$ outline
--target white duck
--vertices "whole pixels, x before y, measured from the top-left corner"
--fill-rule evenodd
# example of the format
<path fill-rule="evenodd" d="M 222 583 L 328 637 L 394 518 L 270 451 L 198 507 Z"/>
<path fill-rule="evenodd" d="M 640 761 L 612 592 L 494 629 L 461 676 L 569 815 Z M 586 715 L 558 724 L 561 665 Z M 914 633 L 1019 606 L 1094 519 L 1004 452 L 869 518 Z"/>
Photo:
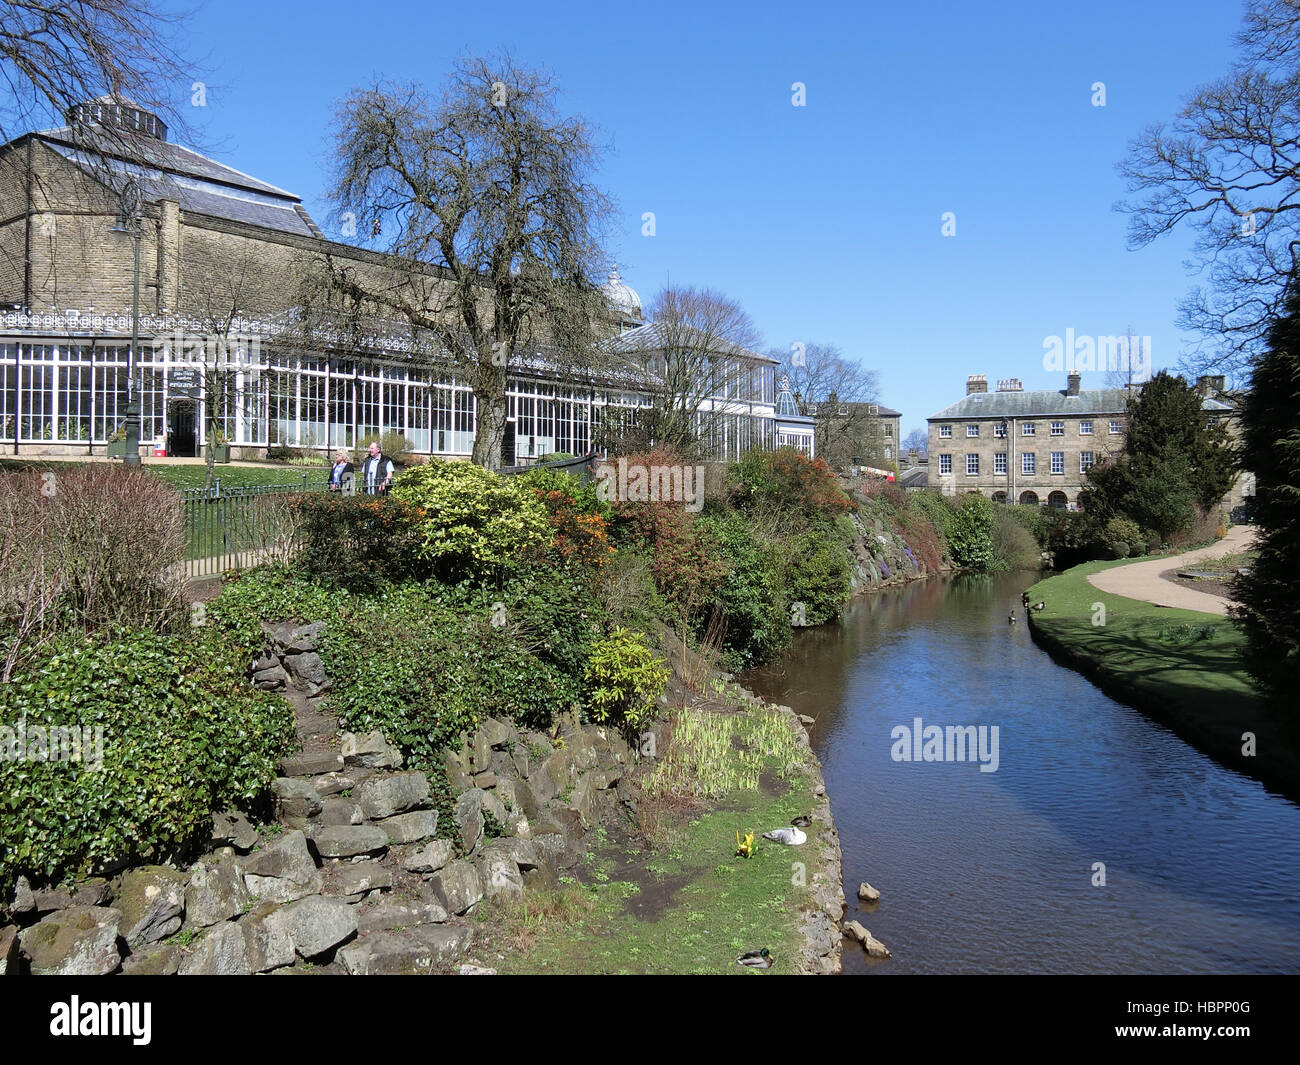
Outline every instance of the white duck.
<path fill-rule="evenodd" d="M 807 839 L 806 834 L 797 827 L 785 827 L 762 833 L 764 838 L 790 846 L 798 846 L 804 844 Z"/>

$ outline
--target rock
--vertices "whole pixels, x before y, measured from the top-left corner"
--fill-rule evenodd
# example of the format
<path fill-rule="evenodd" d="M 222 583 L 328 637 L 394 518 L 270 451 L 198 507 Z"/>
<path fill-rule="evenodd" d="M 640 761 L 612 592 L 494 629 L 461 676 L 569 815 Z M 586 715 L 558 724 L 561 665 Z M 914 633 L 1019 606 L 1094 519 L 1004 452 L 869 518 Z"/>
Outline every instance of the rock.
<path fill-rule="evenodd" d="M 338 863 L 331 866 L 324 874 L 327 895 L 344 897 L 348 902 L 360 902 L 369 892 L 392 887 L 392 873 L 378 862 L 366 861 L 351 863 Z"/>
<path fill-rule="evenodd" d="M 258 689 L 269 691 L 281 691 L 286 689 L 289 683 L 289 675 L 278 660 L 273 659 L 272 664 L 253 673 L 252 682 Z"/>
<path fill-rule="evenodd" d="M 312 840 L 318 854 L 323 857 L 342 858 L 373 854 L 387 850 L 388 837 L 384 830 L 372 825 L 348 825 L 344 826 L 327 826 L 317 831 Z"/>
<path fill-rule="evenodd" d="M 356 788 L 366 777 L 366 770 L 345 772 L 331 771 L 312 777 L 311 784 L 322 798 L 338 795 L 340 792 Z"/>
<path fill-rule="evenodd" d="M 319 650 L 319 639 L 325 628 L 325 622 L 317 622 L 293 628 L 283 649 L 286 654 L 298 654 L 306 652 L 314 652 Z"/>
<path fill-rule="evenodd" d="M 41 916 L 72 906 L 73 902 L 70 892 L 63 887 L 44 887 L 31 890 L 36 913 Z"/>
<path fill-rule="evenodd" d="M 400 766 L 403 760 L 401 753 L 387 742 L 381 732 L 374 731 L 364 734 L 342 733 L 342 755 L 345 765 L 357 765 L 373 768 L 388 768 Z"/>
<path fill-rule="evenodd" d="M 306 838 L 301 831 L 294 830 L 286 833 L 267 848 L 246 860 L 242 866 L 246 888 L 255 899 L 278 902 L 288 902 L 321 892 L 322 883 L 320 873 L 308 848 Z"/>
<path fill-rule="evenodd" d="M 331 774 L 343 769 L 344 761 L 342 754 L 327 751 L 310 754 L 302 753 L 280 760 L 278 767 L 281 774 L 287 777 L 317 777 Z"/>
<path fill-rule="evenodd" d="M 122 915 L 117 909 L 98 907 L 69 907 L 55 912 L 20 933 L 19 939 L 22 952 L 27 958 L 33 975 L 105 975 L 116 970 L 121 960 L 117 944 Z"/>
<path fill-rule="evenodd" d="M 862 882 L 859 888 L 858 895 L 859 899 L 869 901 L 876 901 L 880 899 L 880 892 L 868 883 Z"/>
<path fill-rule="evenodd" d="M 19 958 L 19 943 L 17 926 L 10 925 L 0 928 L 0 976 L 11 975 L 15 973 Z"/>
<path fill-rule="evenodd" d="M 247 954 L 244 935 L 240 926 L 229 922 L 224 922 L 206 930 L 181 960 L 178 970 L 180 976 L 249 975 L 252 971 Z"/>
<path fill-rule="evenodd" d="M 250 970 L 254 972 L 264 972 L 294 964 L 296 960 L 290 917 L 286 908 L 277 904 L 268 902 L 259 904 L 240 920 L 238 926 L 244 938 L 246 956 Z"/>
<path fill-rule="evenodd" d="M 485 857 L 490 854 L 500 854 L 509 858 L 515 865 L 524 870 L 536 868 L 541 865 L 544 859 L 536 844 L 530 840 L 518 838 L 503 838 L 494 841 L 483 849 L 482 853 Z"/>
<path fill-rule="evenodd" d="M 393 816 L 418 807 L 427 801 L 430 793 L 428 780 L 424 773 L 417 772 L 372 776 L 357 790 L 356 799 L 366 817 L 376 820 Z"/>
<path fill-rule="evenodd" d="M 567 851 L 567 840 L 562 834 L 554 833 L 534 835 L 532 842 L 540 862 L 555 867 L 561 864 Z"/>
<path fill-rule="evenodd" d="M 35 912 L 36 906 L 34 896 L 28 880 L 25 876 L 19 876 L 15 884 L 14 893 L 9 908 L 14 915 L 26 914 Z"/>
<path fill-rule="evenodd" d="M 357 931 L 356 911 L 344 901 L 320 896 L 310 896 L 286 906 L 290 932 L 297 953 L 305 958 L 318 957 L 352 937 Z"/>
<path fill-rule="evenodd" d="M 473 786 L 467 770 L 468 754 L 463 756 L 446 749 L 443 753 L 443 765 L 451 788 L 455 793 Z"/>
<path fill-rule="evenodd" d="M 182 956 L 180 948 L 175 943 L 158 943 L 145 950 L 131 955 L 122 962 L 121 975 L 140 975 L 144 976 L 175 975 L 178 971 Z"/>
<path fill-rule="evenodd" d="M 516 729 L 511 725 L 496 718 L 488 717 L 481 722 L 476 732 L 477 737 L 481 738 L 489 748 L 506 748 L 518 741 L 518 735 Z"/>
<path fill-rule="evenodd" d="M 491 899 L 501 895 L 518 898 L 523 896 L 523 878 L 518 866 L 509 855 L 497 849 L 489 848 L 484 850 L 476 861 L 475 866 L 484 894 Z"/>
<path fill-rule="evenodd" d="M 532 839 L 532 828 L 529 820 L 521 811 L 513 811 L 508 814 L 507 829 L 510 835 L 521 839 L 528 840 Z"/>
<path fill-rule="evenodd" d="M 489 772 L 483 772 L 474 777 L 473 783 L 475 787 L 485 790 L 495 788 L 499 782 L 499 778 L 495 773 Z"/>
<path fill-rule="evenodd" d="M 483 898 L 483 888 L 474 865 L 465 860 L 457 860 L 450 863 L 432 876 L 430 883 L 436 899 L 451 914 L 462 914 Z"/>
<path fill-rule="evenodd" d="M 456 972 L 460 975 L 497 975 L 497 970 L 492 968 L 467 963 L 459 966 Z"/>
<path fill-rule="evenodd" d="M 411 902 L 385 898 L 366 912 L 358 914 L 358 931 L 361 936 L 369 932 L 406 929 L 425 924 L 435 924 L 445 922 L 449 916 L 444 908 L 436 902 Z"/>
<path fill-rule="evenodd" d="M 122 913 L 121 934 L 133 952 L 141 946 L 164 939 L 180 929 L 185 911 L 185 894 L 188 877 L 179 871 L 163 866 L 148 866 L 131 870 L 124 874 L 115 907 Z"/>
<path fill-rule="evenodd" d="M 189 881 L 185 889 L 185 906 L 186 920 L 191 926 L 206 927 L 229 919 L 243 912 L 251 898 L 242 878 L 232 862 L 200 862 L 191 869 Z"/>
<path fill-rule="evenodd" d="M 874 938 L 869 931 L 857 921 L 852 921 L 843 926 L 844 932 L 862 945 L 868 956 L 882 958 L 892 957 L 891 953 L 884 944 Z"/>
<path fill-rule="evenodd" d="M 316 817 L 322 810 L 322 799 L 312 785 L 299 778 L 277 777 L 272 785 L 272 792 L 276 796 L 278 812 L 284 817 L 307 818 Z"/>
<path fill-rule="evenodd" d="M 481 797 L 481 807 L 485 815 L 490 814 L 496 821 L 498 825 L 504 828 L 509 820 L 504 804 L 499 796 L 489 791 L 483 791 Z"/>
<path fill-rule="evenodd" d="M 433 837 L 437 833 L 438 816 L 436 810 L 418 810 L 387 818 L 377 822 L 376 827 L 380 828 L 386 833 L 391 844 L 403 844 L 416 842 Z"/>
<path fill-rule="evenodd" d="M 332 688 L 332 683 L 324 667 L 323 661 L 314 650 L 302 653 L 286 656 L 283 662 L 295 688 L 312 698 Z"/>
<path fill-rule="evenodd" d="M 251 669 L 254 675 L 258 673 L 271 669 L 279 664 L 279 659 L 272 649 L 268 648 L 264 648 L 257 658 L 253 661 Z"/>
<path fill-rule="evenodd" d="M 255 828 L 243 813 L 235 810 L 213 814 L 212 844 L 213 848 L 230 845 L 240 852 L 248 852 L 258 844 L 260 838 Z"/>
<path fill-rule="evenodd" d="M 453 925 L 423 925 L 400 932 L 381 931 L 371 933 L 342 948 L 338 956 L 348 973 L 354 975 L 404 975 L 425 974 L 447 965 L 467 952 L 472 942 L 472 934 L 470 928 Z"/>
<path fill-rule="evenodd" d="M 93 877 L 73 885 L 72 894 L 72 904 L 80 906 L 105 906 L 112 900 L 112 889 L 110 884 L 105 878 Z"/>
<path fill-rule="evenodd" d="M 813 795 L 817 797 L 823 797 L 827 793 L 824 784 L 817 784 L 813 790 Z"/>
<path fill-rule="evenodd" d="M 529 778 L 529 782 L 539 799 L 544 802 L 554 797 L 573 783 L 573 765 L 571 753 L 566 749 L 555 751 L 543 761 Z"/>
<path fill-rule="evenodd" d="M 426 873 L 435 872 L 445 866 L 454 856 L 454 845 L 451 840 L 442 839 L 432 841 L 403 858 L 401 863 L 404 870 L 416 873 Z"/>
<path fill-rule="evenodd" d="M 815 718 L 808 715 L 800 714 L 797 719 L 806 727 L 812 727 L 815 723 Z"/>
<path fill-rule="evenodd" d="M 319 820 L 322 826 L 355 825 L 363 823 L 364 817 L 361 807 L 350 800 L 339 798 L 327 798 L 322 800 Z"/>
<path fill-rule="evenodd" d="M 486 793 L 479 789 L 471 789 L 459 796 L 454 813 L 454 818 L 458 826 L 463 852 L 468 855 L 477 847 L 483 836 L 484 829 L 483 806 L 483 798 Z"/>
<path fill-rule="evenodd" d="M 528 777 L 530 764 L 528 750 L 521 744 L 515 746 L 515 750 L 510 754 L 516 770 L 521 777 Z"/>

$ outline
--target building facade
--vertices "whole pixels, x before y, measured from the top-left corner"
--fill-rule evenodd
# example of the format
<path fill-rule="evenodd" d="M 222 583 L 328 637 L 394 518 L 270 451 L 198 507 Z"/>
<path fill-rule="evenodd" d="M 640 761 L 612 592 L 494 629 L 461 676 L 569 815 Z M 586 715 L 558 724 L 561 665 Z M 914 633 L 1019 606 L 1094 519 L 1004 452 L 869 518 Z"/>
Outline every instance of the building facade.
<path fill-rule="evenodd" d="M 357 273 L 388 278 L 384 254 L 327 239 L 295 195 L 171 142 L 161 121 L 121 99 L 106 97 L 80 107 L 69 126 L 25 135 L 0 147 L 0 447 L 11 454 L 94 455 L 123 433 L 129 379 L 140 402 L 142 453 L 197 454 L 207 441 L 210 425 L 238 458 L 261 458 L 274 447 L 321 450 L 355 447 L 365 437 L 400 432 L 419 454 L 468 458 L 476 430 L 476 399 L 469 385 L 421 348 L 396 322 L 304 343 L 294 321 L 297 279 L 324 257 Z M 562 375 L 540 350 L 510 365 L 507 436 L 501 462 L 529 461 L 551 452 L 587 453 L 605 420 L 654 403 L 635 378 Z M 743 384 L 707 399 L 708 447 L 719 458 L 734 458 L 748 448 L 779 446 L 774 359 L 742 350 L 743 371 L 724 375 Z M 626 338 L 645 326 L 639 296 L 613 272 L 604 289 L 610 309 L 610 335 Z M 124 225 L 124 192 L 138 190 L 139 208 Z M 111 127 L 114 137 L 95 138 L 99 127 Z M 140 338 L 132 358 L 133 328 Z"/>
<path fill-rule="evenodd" d="M 1069 373 L 1065 390 L 1026 392 L 1018 379 L 1001 380 L 991 393 L 985 375 L 970 375 L 964 399 L 928 418 L 928 484 L 951 496 L 976 491 L 996 501 L 1076 510 L 1088 469 L 1099 462 L 1117 456 L 1123 449 L 1128 422 L 1126 389 L 1082 389 L 1078 372 Z M 1202 404 L 1209 418 L 1229 415 L 1229 406 L 1208 396 Z"/>

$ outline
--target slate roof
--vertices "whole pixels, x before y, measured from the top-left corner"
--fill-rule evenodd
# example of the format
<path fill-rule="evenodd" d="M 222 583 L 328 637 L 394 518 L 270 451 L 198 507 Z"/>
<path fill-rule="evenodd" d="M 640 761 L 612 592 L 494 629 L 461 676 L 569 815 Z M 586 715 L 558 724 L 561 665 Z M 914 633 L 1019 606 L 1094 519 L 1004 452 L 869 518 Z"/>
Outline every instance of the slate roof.
<path fill-rule="evenodd" d="M 183 210 L 306 237 L 321 237 L 321 233 L 303 207 L 298 196 L 211 159 L 181 145 L 149 137 L 134 138 L 130 144 L 139 151 L 133 160 L 121 158 L 122 138 L 102 141 L 103 155 L 96 151 L 96 139 L 82 134 L 75 138 L 68 126 L 36 133 L 46 145 L 94 178 L 120 190 L 129 178 L 137 179 L 146 202 L 168 199 L 177 201 Z"/>
<path fill-rule="evenodd" d="M 929 417 L 928 421 L 956 421 L 991 417 L 1014 418 L 1048 417 L 1057 415 L 1126 414 L 1128 393 L 1126 389 L 1094 389 L 1080 391 L 1077 395 L 1069 396 L 1065 390 L 988 392 L 972 394 Z M 1201 409 L 1212 411 L 1231 411 L 1232 407 L 1217 400 L 1206 398 Z"/>
<path fill-rule="evenodd" d="M 691 329 L 685 325 L 674 327 L 673 333 L 665 341 L 664 327 L 657 323 L 649 323 L 626 331 L 613 340 L 612 346 L 615 351 L 630 353 L 661 349 L 670 343 L 674 346 L 680 346 Z M 749 350 L 720 338 L 707 338 L 718 354 L 731 354 L 750 361 L 777 364 L 778 360 Z"/>

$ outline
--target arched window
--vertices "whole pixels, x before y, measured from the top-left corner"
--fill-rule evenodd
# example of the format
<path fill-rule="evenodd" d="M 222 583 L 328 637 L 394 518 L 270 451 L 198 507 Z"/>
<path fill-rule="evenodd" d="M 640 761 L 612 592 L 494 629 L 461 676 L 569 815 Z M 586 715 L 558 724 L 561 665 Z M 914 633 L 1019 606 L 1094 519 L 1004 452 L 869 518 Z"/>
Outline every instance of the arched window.
<path fill-rule="evenodd" d="M 1064 492 L 1058 491 L 1052 491 L 1048 497 L 1047 504 L 1050 508 L 1066 510 L 1068 506 L 1068 501 Z"/>
<path fill-rule="evenodd" d="M 1025 505 L 1039 505 L 1039 499 L 1036 493 L 1032 491 L 1023 491 L 1020 496 L 1020 504 Z"/>

